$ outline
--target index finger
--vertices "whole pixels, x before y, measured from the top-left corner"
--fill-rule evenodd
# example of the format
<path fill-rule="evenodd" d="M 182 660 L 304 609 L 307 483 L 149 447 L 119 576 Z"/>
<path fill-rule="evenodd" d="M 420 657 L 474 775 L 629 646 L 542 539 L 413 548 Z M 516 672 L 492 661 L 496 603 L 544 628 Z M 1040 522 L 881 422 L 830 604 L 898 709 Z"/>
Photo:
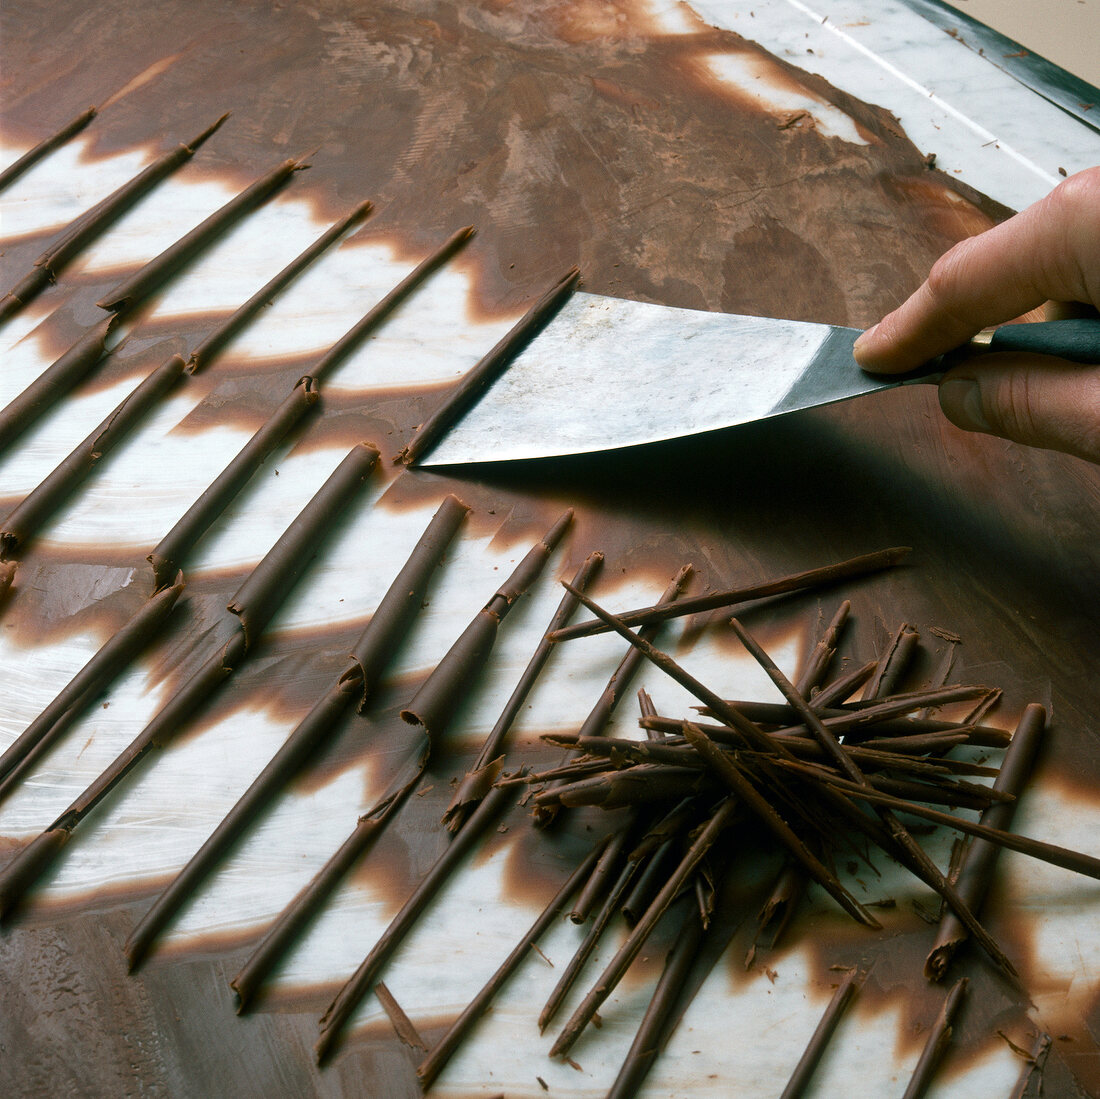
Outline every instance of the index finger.
<path fill-rule="evenodd" d="M 865 369 L 882 372 L 904 372 L 960 345 L 986 327 L 1009 321 L 1049 300 L 1100 302 L 1100 169 L 1093 168 L 1069 178 L 1040 201 L 1000 225 L 954 246 L 934 265 L 925 283 L 902 305 L 856 341 L 856 359 Z"/>

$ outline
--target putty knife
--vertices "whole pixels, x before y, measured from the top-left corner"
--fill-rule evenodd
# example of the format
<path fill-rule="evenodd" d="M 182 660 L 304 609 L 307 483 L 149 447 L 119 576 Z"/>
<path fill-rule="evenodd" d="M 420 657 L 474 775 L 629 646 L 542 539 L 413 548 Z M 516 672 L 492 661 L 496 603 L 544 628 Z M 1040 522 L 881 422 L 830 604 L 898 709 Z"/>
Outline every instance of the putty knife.
<path fill-rule="evenodd" d="M 771 319 L 684 309 L 576 292 L 418 465 L 433 466 L 536 458 L 609 450 L 711 431 L 834 402 L 920 380 L 935 380 L 945 367 L 941 358 L 907 375 L 870 375 L 856 366 L 851 349 L 861 330 L 816 323 Z M 1100 319 L 1005 325 L 984 342 L 993 350 L 1029 350 L 1092 363 L 1100 362 Z"/>

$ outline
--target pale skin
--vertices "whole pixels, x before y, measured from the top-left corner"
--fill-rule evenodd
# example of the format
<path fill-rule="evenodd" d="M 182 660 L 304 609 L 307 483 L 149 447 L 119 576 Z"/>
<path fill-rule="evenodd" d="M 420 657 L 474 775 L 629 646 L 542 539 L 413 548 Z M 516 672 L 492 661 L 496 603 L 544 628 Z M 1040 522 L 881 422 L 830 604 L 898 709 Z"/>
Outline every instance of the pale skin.
<path fill-rule="evenodd" d="M 1075 174 L 1058 185 L 1048 196 L 1000 225 L 954 246 L 934 265 L 926 282 L 900 307 L 862 335 L 855 345 L 856 359 L 864 369 L 878 373 L 902 373 L 964 343 L 984 328 L 1005 323 L 1045 305 L 1048 318 L 1094 314 L 1100 305 L 1100 170 L 1100 166 Z M 1057 358 L 1021 353 L 994 353 L 972 357 L 949 371 L 938 386 L 942 411 L 957 427 L 1003 437 L 1031 446 L 1057 450 L 1100 464 L 1100 367 L 1068 363 Z"/>

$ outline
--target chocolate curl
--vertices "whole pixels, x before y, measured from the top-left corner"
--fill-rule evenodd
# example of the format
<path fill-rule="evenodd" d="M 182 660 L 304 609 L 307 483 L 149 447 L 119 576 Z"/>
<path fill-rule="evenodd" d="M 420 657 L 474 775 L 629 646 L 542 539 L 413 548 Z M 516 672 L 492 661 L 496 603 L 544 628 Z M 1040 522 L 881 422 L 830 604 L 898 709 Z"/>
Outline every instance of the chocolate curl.
<path fill-rule="evenodd" d="M 822 687 L 810 701 L 811 706 L 818 712 L 825 708 L 842 704 L 873 675 L 878 666 L 877 661 L 870 661 L 838 678 L 828 685 Z"/>
<path fill-rule="evenodd" d="M 146 264 L 133 275 L 118 285 L 96 303 L 99 307 L 114 313 L 131 310 L 145 301 L 184 265 L 191 260 L 239 220 L 257 208 L 288 181 L 294 173 L 307 168 L 308 164 L 299 160 L 288 160 L 251 185 Z"/>
<path fill-rule="evenodd" d="M 655 605 L 630 611 L 616 616 L 626 626 L 646 625 L 686 615 L 730 606 L 759 598 L 802 590 L 871 573 L 900 564 L 910 552 L 911 547 L 893 547 L 822 567 L 794 574 L 769 582 L 680 600 L 673 606 Z M 557 631 L 552 640 L 561 641 L 608 631 L 609 627 L 605 622 L 589 620 Z"/>
<path fill-rule="evenodd" d="M 688 906 L 683 922 L 665 962 L 662 972 L 627 1055 L 607 1095 L 607 1099 L 632 1099 L 637 1093 L 668 1036 L 677 1006 L 707 930 L 697 910 Z"/>
<path fill-rule="evenodd" d="M 495 347 L 464 375 L 438 409 L 419 426 L 414 436 L 398 455 L 395 461 L 411 466 L 434 446 L 449 427 L 460 418 L 482 393 L 500 374 L 529 341 L 534 338 L 572 293 L 580 277 L 579 269 L 574 267 L 543 295 L 498 343 Z"/>
<path fill-rule="evenodd" d="M 994 790 L 1019 797 L 1026 786 L 1045 730 L 1046 716 L 1043 707 L 1033 704 L 1025 708 L 1002 762 L 1001 769 L 993 785 Z M 972 842 L 961 866 L 956 886 L 960 894 L 976 911 L 980 910 L 993 878 L 999 851 L 997 845 L 979 839 Z M 929 980 L 940 981 L 945 976 L 955 953 L 967 938 L 966 930 L 952 913 L 944 913 L 935 942 L 925 961 L 924 973 Z M 981 814 L 980 824 L 1005 831 L 1010 827 L 1015 808 L 1015 802 L 993 804 Z"/>
<path fill-rule="evenodd" d="M 946 900 L 996 965 L 1012 980 L 1016 980 L 1017 972 L 1005 954 L 982 926 L 954 888 L 890 809 L 880 802 L 873 802 L 874 811 L 888 831 L 894 844 L 905 856 L 912 870 Z M 771 659 L 734 617 L 729 624 L 743 644 L 765 671 L 791 705 L 797 709 L 814 736 L 853 785 L 871 791 L 872 787 L 854 760 L 843 751 L 834 735 L 825 728 L 815 713 Z"/>
<path fill-rule="evenodd" d="M 702 730 L 689 724 L 685 728 L 685 735 L 690 745 L 699 752 L 713 772 L 750 808 L 809 875 L 831 895 L 838 904 L 856 920 L 868 927 L 877 928 L 882 926 L 843 886 L 835 875 L 825 866 L 741 771 L 736 762 L 711 741 Z"/>
<path fill-rule="evenodd" d="M 913 1072 L 902 1099 L 922 1099 L 931 1083 L 937 1068 L 951 1040 L 954 1030 L 954 1020 L 968 987 L 968 979 L 964 977 L 956 983 L 946 997 Z"/>
<path fill-rule="evenodd" d="M 418 1049 L 424 1052 L 428 1052 L 428 1046 L 419 1034 L 411 1020 L 398 1003 L 384 982 L 378 980 L 374 990 L 377 997 L 401 1041 L 411 1048 Z"/>
<path fill-rule="evenodd" d="M 184 562 L 191 549 L 241 490 L 267 457 L 318 400 L 319 394 L 313 378 L 306 376 L 298 381 L 289 395 L 171 529 L 148 556 L 157 586 L 163 586 Z"/>
<path fill-rule="evenodd" d="M 366 483 L 377 463 L 379 453 L 371 444 L 359 443 L 351 449 L 318 491 L 291 523 L 272 548 L 252 571 L 228 604 L 228 610 L 239 618 L 247 648 L 253 644 L 283 601 L 286 595 L 318 551 L 320 537 L 345 511 L 352 497 Z"/>
<path fill-rule="evenodd" d="M 558 804 L 569 807 L 598 806 L 606 811 L 650 802 L 677 799 L 714 790 L 714 784 L 706 773 L 695 767 L 680 767 L 660 765 L 639 765 L 626 770 L 600 774 L 546 790 L 536 796 L 536 805 L 540 807 Z"/>
<path fill-rule="evenodd" d="M 483 799 L 498 777 L 503 761 L 501 749 L 506 736 L 552 651 L 552 643 L 543 636 L 495 724 L 488 735 L 472 768 L 463 776 L 442 819 L 443 824 L 452 832 L 457 831 L 468 817 L 474 806 Z M 573 578 L 572 584 L 583 591 L 604 560 L 602 553 L 594 552 L 588 556 Z M 557 628 L 567 622 L 579 602 L 567 592 L 552 617 L 549 629 Z"/>
<path fill-rule="evenodd" d="M 347 673 L 321 697 L 185 866 L 159 895 L 128 937 L 124 949 L 131 973 L 137 969 L 160 933 L 187 900 L 206 879 L 248 826 L 328 738 L 360 693 L 362 682 L 357 668 Z"/>
<path fill-rule="evenodd" d="M 117 319 L 111 316 L 101 321 L 86 332 L 60 357 L 0 411 L 0 454 L 34 424 L 85 377 L 104 355 L 106 341 Z"/>
<path fill-rule="evenodd" d="M 41 159 L 84 129 L 98 114 L 96 106 L 90 106 L 57 131 L 34 146 L 11 164 L 0 172 L 0 191 L 5 189 Z"/>
<path fill-rule="evenodd" d="M 320 1034 L 314 1048 L 317 1062 L 323 1064 L 333 1050 L 345 1024 L 363 997 L 370 991 L 392 954 L 404 939 L 424 909 L 432 900 L 510 800 L 510 791 L 496 787 L 477 808 L 467 824 L 458 834 L 425 876 L 363 961 L 357 971 L 346 983 L 327 1009 L 319 1022 Z"/>
<path fill-rule="evenodd" d="M 453 1055 L 472 1026 L 485 1012 L 498 992 L 528 955 L 533 945 L 559 916 L 594 865 L 601 851 L 602 843 L 592 850 L 564 883 L 498 969 L 417 1067 L 416 1073 L 422 1087 L 428 1090 Z"/>
<path fill-rule="evenodd" d="M 174 585 L 160 590 L 147 600 L 134 616 L 103 645 L 0 757 L 0 800 L 18 781 L 21 771 L 53 742 L 55 735 L 68 726 L 61 719 L 71 717 L 105 689 L 142 649 L 166 619 L 184 588 L 182 574 L 178 574 Z"/>
<path fill-rule="evenodd" d="M 401 772 L 377 804 L 359 818 L 354 830 L 303 890 L 298 893 L 265 934 L 261 942 L 230 983 L 238 998 L 238 1014 L 247 1011 L 268 974 L 301 935 L 329 896 L 353 865 L 369 852 L 404 799 L 420 779 L 428 756 L 422 749 L 408 768 Z"/>
<path fill-rule="evenodd" d="M 629 892 L 623 899 L 620 910 L 627 925 L 632 928 L 639 922 L 667 879 L 668 875 L 668 865 L 677 851 L 676 841 L 670 837 L 661 844 L 648 859 L 639 864 L 640 870 Z"/>
<path fill-rule="evenodd" d="M 796 686 L 802 695 L 809 698 L 820 685 L 836 652 L 839 636 L 850 614 L 851 602 L 845 599 L 841 604 L 830 623 L 810 654 L 803 669 L 796 682 Z"/>
<path fill-rule="evenodd" d="M 154 406 L 182 376 L 184 361 L 180 356 L 173 356 L 151 373 L 126 397 L 116 407 L 113 412 L 40 482 L 8 516 L 0 529 L 0 554 L 8 558 L 23 549 L 28 541 L 37 535 L 61 505 L 90 474 L 98 463 L 141 422 Z"/>
<path fill-rule="evenodd" d="M 463 247 L 472 237 L 475 231 L 471 225 L 457 231 L 433 253 L 424 260 L 381 299 L 342 337 L 329 349 L 313 369 L 313 374 L 320 380 L 343 362 L 360 344 L 373 331 L 431 274 Z"/>
<path fill-rule="evenodd" d="M 583 723 L 578 735 L 596 735 L 604 728 L 620 698 L 637 672 L 642 660 L 641 654 L 633 648 L 629 648 L 610 678 L 602 693 Z M 679 598 L 693 571 L 692 566 L 686 564 L 673 577 L 662 594 L 659 606 L 670 603 Z M 535 818 L 536 826 L 547 827 L 556 817 L 556 807 L 550 802 L 536 803 Z M 658 624 L 639 631 L 640 636 L 647 640 L 652 640 L 660 629 Z"/>
<path fill-rule="evenodd" d="M 803 868 L 789 859 L 779 874 L 765 903 L 759 912 L 757 927 L 753 942 L 745 956 L 745 969 L 751 968 L 759 948 L 773 949 L 779 942 L 801 900 L 809 878 Z"/>
<path fill-rule="evenodd" d="M 540 1014 L 538 1022 L 540 1033 L 544 1031 L 556 1014 L 606 927 L 617 910 L 640 869 L 641 863 L 629 860 L 620 871 L 617 879 L 593 920 L 584 938 L 563 972 Z"/>
<path fill-rule="evenodd" d="M 468 506 L 453 495 L 447 495 L 411 553 L 406 563 L 390 586 L 352 650 L 352 658 L 359 667 L 362 677 L 362 692 L 358 708 L 362 712 L 368 698 L 377 687 L 400 642 L 404 638 L 423 603 L 431 577 L 469 510 Z"/>
<path fill-rule="evenodd" d="M 358 205 L 347 215 L 332 226 L 235 311 L 231 316 L 198 344 L 188 358 L 187 368 L 190 373 L 197 373 L 204 369 L 244 327 L 301 273 L 340 238 L 350 228 L 367 217 L 373 211 L 373 204 L 367 200 Z"/>
<path fill-rule="evenodd" d="M 229 116 L 225 114 L 189 143 L 182 144 L 154 161 L 135 177 L 79 216 L 57 237 L 35 261 L 30 271 L 14 286 L 0 303 L 0 320 L 14 313 L 31 300 L 47 285 L 55 281 L 61 270 L 89 244 L 105 232 L 145 194 L 162 180 L 188 161 L 207 139 L 215 133 Z"/>
<path fill-rule="evenodd" d="M 570 508 L 556 522 L 540 541 L 534 545 L 503 585 L 478 613 L 440 661 L 400 715 L 407 723 L 421 726 L 432 740 L 442 734 L 477 673 L 487 662 L 495 642 L 499 625 L 516 601 L 537 579 L 552 552 L 572 522 L 573 512 Z"/>
<path fill-rule="evenodd" d="M 702 829 L 665 885 L 610 962 L 563 1029 L 550 1051 L 550 1056 L 565 1056 L 599 1008 L 614 989 L 640 950 L 659 919 L 721 833 L 730 822 L 736 810 L 735 798 L 727 798 L 720 803 Z"/>
<path fill-rule="evenodd" d="M 569 914 L 570 921 L 577 924 L 585 922 L 592 909 L 612 880 L 612 874 L 616 873 L 631 832 L 632 821 L 614 833 L 604 847 L 590 875 L 580 891 L 576 901 Z"/>
<path fill-rule="evenodd" d="M 181 689 L 108 767 L 46 830 L 17 854 L 0 873 L 0 918 L 6 916 L 57 857 L 75 829 L 93 808 L 108 795 L 150 750 L 168 743 L 231 672 L 234 665 L 244 654 L 245 648 L 240 632 L 211 655 L 197 674 Z"/>
<path fill-rule="evenodd" d="M 855 970 L 851 970 L 837 989 L 791 1077 L 781 1095 L 781 1099 L 796 1099 L 803 1094 L 835 1030 L 852 999 L 862 984 L 864 978 Z"/>
<path fill-rule="evenodd" d="M 886 652 L 879 662 L 875 673 L 863 692 L 865 701 L 892 695 L 911 662 L 919 641 L 919 634 L 909 624 L 902 624 L 898 628 L 888 644 Z"/>

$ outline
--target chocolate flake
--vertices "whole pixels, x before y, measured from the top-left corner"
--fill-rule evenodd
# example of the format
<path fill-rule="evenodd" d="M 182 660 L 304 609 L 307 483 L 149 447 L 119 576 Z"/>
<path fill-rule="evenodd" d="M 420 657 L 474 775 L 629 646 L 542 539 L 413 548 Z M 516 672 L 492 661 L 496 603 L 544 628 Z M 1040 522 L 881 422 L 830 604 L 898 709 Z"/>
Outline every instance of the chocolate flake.
<path fill-rule="evenodd" d="M 378 981 L 375 986 L 374 991 L 394 1027 L 394 1029 L 401 1041 L 411 1048 L 427 1052 L 429 1048 L 408 1016 L 401 1007 L 388 988 L 382 981 Z"/>

